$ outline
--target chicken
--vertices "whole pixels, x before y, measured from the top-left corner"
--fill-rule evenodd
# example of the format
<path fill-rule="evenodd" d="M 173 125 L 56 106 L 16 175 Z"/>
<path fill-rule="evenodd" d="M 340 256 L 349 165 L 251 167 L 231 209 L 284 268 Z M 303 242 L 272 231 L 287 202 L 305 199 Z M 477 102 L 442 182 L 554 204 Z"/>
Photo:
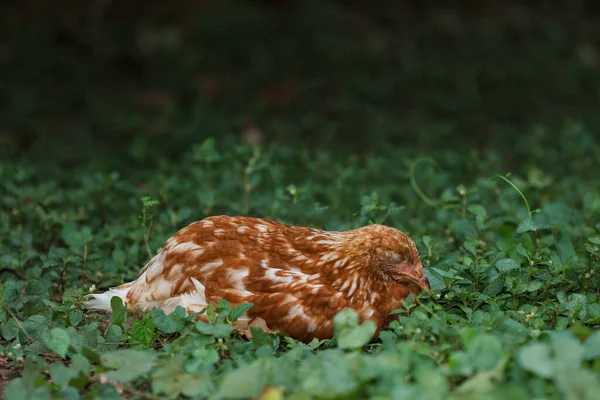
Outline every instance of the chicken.
<path fill-rule="evenodd" d="M 254 303 L 252 308 L 238 321 L 249 323 L 255 319 L 263 319 L 269 327 L 302 341 L 331 338 L 333 333 L 333 317 L 344 308 L 354 309 L 362 320 L 374 320 L 379 332 L 390 322 L 389 312 L 399 308 L 410 293 L 416 295 L 430 287 L 414 243 L 408 236 L 394 228 L 376 224 L 342 232 L 331 232 L 305 227 L 292 226 L 264 219 L 247 217 L 213 216 L 191 224 L 168 239 L 160 252 L 144 267 L 135 281 L 123 284 L 104 293 L 93 295 L 87 304 L 89 308 L 110 311 L 110 298 L 120 296 L 130 309 L 145 311 L 158 307 L 170 314 L 178 305 L 184 307 L 189 314 L 201 311 L 211 302 L 217 303 L 224 298 L 234 306 L 246 303 Z M 205 314 L 200 314 L 199 318 L 206 318 Z"/>

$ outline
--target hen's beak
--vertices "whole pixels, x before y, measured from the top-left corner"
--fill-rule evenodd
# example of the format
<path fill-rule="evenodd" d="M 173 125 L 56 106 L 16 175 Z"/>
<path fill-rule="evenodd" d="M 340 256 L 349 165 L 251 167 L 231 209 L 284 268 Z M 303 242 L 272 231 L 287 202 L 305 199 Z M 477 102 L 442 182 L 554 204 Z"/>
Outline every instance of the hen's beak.
<path fill-rule="evenodd" d="M 428 278 L 424 274 L 420 277 L 413 274 L 404 272 L 401 272 L 393 275 L 394 279 L 400 282 L 405 281 L 411 282 L 416 285 L 423 290 L 430 290 L 430 283 Z"/>

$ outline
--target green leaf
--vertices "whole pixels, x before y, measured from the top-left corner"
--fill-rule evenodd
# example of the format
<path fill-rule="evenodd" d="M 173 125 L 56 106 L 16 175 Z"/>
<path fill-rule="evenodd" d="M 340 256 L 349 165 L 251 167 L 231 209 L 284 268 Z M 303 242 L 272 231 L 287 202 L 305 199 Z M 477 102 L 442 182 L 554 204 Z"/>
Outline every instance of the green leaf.
<path fill-rule="evenodd" d="M 166 315 L 162 309 L 158 308 L 154 308 L 151 312 L 150 315 L 154 324 L 158 330 L 164 333 L 168 334 L 177 332 L 181 332 L 185 325 L 185 320 L 176 317 L 177 308 L 171 315 Z M 176 307 L 183 310 L 181 306 Z"/>
<path fill-rule="evenodd" d="M 556 384 L 565 397 L 571 399 L 583 398 L 584 399 L 591 399 L 596 398 L 600 387 L 600 380 L 597 375 L 588 370 L 582 368 L 582 364 L 584 357 L 584 347 L 579 343 L 571 332 L 567 331 L 557 332 L 551 334 L 555 356 L 555 380 Z"/>
<path fill-rule="evenodd" d="M 31 394 L 27 392 L 29 391 L 25 384 L 23 378 L 18 378 L 10 381 L 3 391 L 3 396 L 8 399 L 21 400 L 31 400 Z"/>
<path fill-rule="evenodd" d="M 560 304 L 564 304 L 567 302 L 567 298 L 565 293 L 561 291 L 560 291 L 556 293 L 556 295 L 557 299 Z"/>
<path fill-rule="evenodd" d="M 562 393 L 564 399 L 585 399 L 594 400 L 598 398 L 598 394 L 600 391 L 600 380 L 598 374 L 586 369 L 579 368 L 577 369 L 566 369 L 556 376 L 555 380 L 558 391 Z"/>
<path fill-rule="evenodd" d="M 577 257 L 572 243 L 567 236 L 563 236 L 557 245 L 557 249 L 559 257 L 563 265 L 568 265 L 573 260 Z"/>
<path fill-rule="evenodd" d="M 270 335 L 261 328 L 256 326 L 251 326 L 250 329 L 252 336 L 252 342 L 256 348 L 261 348 L 259 347 L 266 346 L 273 347 L 275 338 L 275 336 Z"/>
<path fill-rule="evenodd" d="M 34 315 L 21 322 L 20 327 L 23 328 L 30 338 L 38 338 L 42 332 L 48 332 L 47 327 L 49 323 L 48 319 L 42 315 Z M 20 340 L 24 341 L 26 337 L 24 333 L 20 328 L 19 336 Z"/>
<path fill-rule="evenodd" d="M 43 400 L 50 399 L 50 391 L 48 386 L 37 387 L 33 388 L 28 386 L 22 378 L 17 378 L 10 381 L 4 390 L 3 394 L 5 399 L 16 400 Z"/>
<path fill-rule="evenodd" d="M 47 312 L 51 312 L 49 308 L 41 298 L 38 297 L 31 300 L 26 301 L 23 306 L 22 317 L 28 317 L 34 315 L 45 315 Z"/>
<path fill-rule="evenodd" d="M 234 322 L 235 321 L 242 315 L 248 311 L 252 308 L 254 304 L 250 303 L 245 303 L 247 304 L 242 304 L 233 309 L 230 313 L 228 318 L 230 322 Z"/>
<path fill-rule="evenodd" d="M 242 399 L 251 398 L 257 395 L 266 385 L 274 371 L 274 361 L 270 358 L 261 358 L 251 363 L 244 365 L 225 374 L 220 383 L 218 391 L 215 395 L 215 399 Z"/>
<path fill-rule="evenodd" d="M 66 353 L 70 344 L 70 338 L 68 333 L 66 330 L 59 328 L 54 328 L 48 331 L 44 331 L 41 336 L 44 342 L 48 348 L 63 358 L 66 356 Z"/>
<path fill-rule="evenodd" d="M 85 375 L 89 375 L 91 371 L 91 365 L 88 359 L 82 355 L 78 354 L 74 354 L 72 358 L 71 359 L 71 368 L 75 371 L 83 373 Z"/>
<path fill-rule="evenodd" d="M 183 320 L 189 317 L 185 308 L 181 306 L 177 306 L 171 314 L 169 314 L 169 316 L 177 320 Z"/>
<path fill-rule="evenodd" d="M 217 338 L 224 338 L 229 336 L 234 330 L 232 326 L 223 323 L 209 324 L 202 321 L 198 321 L 195 326 L 198 331 L 206 335 L 211 335 Z"/>
<path fill-rule="evenodd" d="M 73 326 L 77 326 L 83 319 L 83 313 L 80 311 L 70 311 L 68 316 L 70 325 Z"/>
<path fill-rule="evenodd" d="M 143 322 L 139 320 L 135 320 L 133 326 L 132 339 L 140 343 L 146 347 L 148 347 L 152 341 L 154 334 L 155 328 L 151 318 L 150 318 Z"/>
<path fill-rule="evenodd" d="M 579 293 L 574 293 L 568 297 L 567 306 L 569 313 L 571 317 L 575 318 L 581 315 L 585 315 L 586 311 L 586 307 L 588 303 L 588 299 L 586 295 Z"/>
<path fill-rule="evenodd" d="M 492 335 L 483 334 L 479 334 L 467 344 L 467 352 L 474 367 L 477 371 L 486 371 L 494 369 L 503 358 L 503 354 L 502 345 L 499 339 Z"/>
<path fill-rule="evenodd" d="M 504 274 L 500 274 L 490 281 L 490 282 L 485 288 L 483 291 L 484 294 L 491 297 L 495 297 L 496 296 L 501 292 L 505 285 L 506 281 L 505 275 Z"/>
<path fill-rule="evenodd" d="M 564 331 L 562 332 L 554 332 L 552 336 L 554 355 L 556 362 L 556 366 L 563 370 L 569 369 L 576 370 L 580 369 L 584 356 L 584 348 L 576 339 L 572 333 L 568 331 Z"/>
<path fill-rule="evenodd" d="M 160 395 L 165 395 L 171 398 L 175 398 L 181 394 L 191 397 L 201 395 L 207 392 L 213 386 L 208 371 L 202 371 L 190 374 L 185 371 L 183 366 L 185 361 L 184 357 L 174 356 L 166 360 L 166 362 L 158 366 L 152 374 L 152 393 Z"/>
<path fill-rule="evenodd" d="M 115 248 L 112 253 L 112 258 L 116 266 L 124 266 L 126 261 L 126 256 L 123 250 L 119 248 Z"/>
<path fill-rule="evenodd" d="M 214 302 L 210 302 L 206 309 L 207 319 L 208 317 L 208 322 L 212 324 L 213 323 L 216 321 L 216 306 Z"/>
<path fill-rule="evenodd" d="M 452 283 L 453 278 L 451 274 L 445 275 L 440 273 L 439 271 L 446 273 L 446 271 L 439 270 L 435 268 L 426 268 L 426 274 L 430 281 L 431 291 L 436 292 L 440 291 L 446 287 L 451 281 Z"/>
<path fill-rule="evenodd" d="M 533 292 L 540 289 L 543 285 L 543 284 L 541 281 L 537 280 L 533 281 L 532 281 L 527 284 L 527 291 L 529 292 Z"/>
<path fill-rule="evenodd" d="M 94 362 L 100 362 L 100 358 L 99 353 L 96 352 L 92 350 L 87 347 L 83 347 L 81 350 L 81 355 Z"/>
<path fill-rule="evenodd" d="M 4 288 L 3 293 L 3 304 L 15 310 L 21 308 L 23 304 L 23 298 L 22 300 L 21 289 L 24 283 L 13 280 L 8 280 Z"/>
<path fill-rule="evenodd" d="M 462 383 L 456 388 L 456 393 L 463 394 L 471 393 L 475 395 L 471 397 L 475 399 L 477 398 L 485 397 L 485 393 L 488 393 L 496 387 L 498 382 L 501 382 L 504 375 L 504 369 L 507 362 L 508 358 L 504 356 L 493 369 L 477 373 Z"/>
<path fill-rule="evenodd" d="M 531 218 L 527 218 L 518 225 L 516 232 L 517 234 L 521 234 L 529 232 L 534 232 L 538 230 L 538 226 L 535 223 Z"/>
<path fill-rule="evenodd" d="M 101 363 L 105 366 L 109 368 L 115 369 L 115 371 L 111 371 L 107 373 L 109 379 L 120 382 L 128 382 L 148 372 L 152 367 L 157 356 L 154 352 L 141 350 L 129 349 L 124 349 L 101 354 Z"/>
<path fill-rule="evenodd" d="M 554 364 L 550 356 L 550 349 L 548 345 L 541 343 L 535 343 L 524 347 L 519 351 L 518 360 L 522 367 L 527 370 L 543 378 L 552 378 L 554 371 Z"/>
<path fill-rule="evenodd" d="M 35 400 L 50 399 L 50 392 L 49 387 L 41 373 L 43 367 L 28 357 L 25 361 L 21 378 L 14 379 L 7 385 L 2 394 L 5 399 L 10 400 Z"/>
<path fill-rule="evenodd" d="M 339 312 L 334 318 L 334 333 L 337 340 L 338 347 L 345 349 L 355 349 L 360 348 L 370 342 L 376 331 L 376 326 L 374 322 L 369 320 L 365 321 L 363 324 L 359 325 L 359 317 L 356 311 L 350 309 L 346 309 Z"/>
<path fill-rule="evenodd" d="M 535 251 L 535 247 L 532 240 L 530 235 L 529 234 L 525 234 L 521 236 L 521 244 L 526 251 L 528 255 L 533 255 Z"/>
<path fill-rule="evenodd" d="M 123 303 L 122 299 L 118 296 L 113 296 L 110 301 L 112 311 L 111 316 L 111 324 L 121 325 L 125 323 L 126 319 L 127 310 Z"/>
<path fill-rule="evenodd" d="M 516 248 L 516 252 L 524 258 L 528 259 L 531 257 L 531 253 L 522 245 L 519 244 Z"/>
<path fill-rule="evenodd" d="M 219 353 L 215 349 L 211 348 L 201 348 L 193 351 L 191 360 L 187 360 L 184 368 L 187 373 L 193 374 L 203 369 L 208 370 L 212 370 L 213 365 L 219 361 L 220 357 Z"/>
<path fill-rule="evenodd" d="M 24 293 L 26 296 L 39 297 L 44 297 L 44 298 L 48 296 L 48 290 L 45 284 L 40 281 L 36 280 L 28 281 L 25 287 Z"/>
<path fill-rule="evenodd" d="M 58 384 L 63 390 L 69 386 L 69 381 L 74 378 L 77 374 L 77 372 L 67 367 L 61 362 L 54 362 L 50 367 L 50 375 L 54 383 Z"/>
<path fill-rule="evenodd" d="M 591 360 L 595 359 L 600 358 L 600 331 L 597 331 L 588 337 L 584 344 L 584 358 L 587 360 Z"/>
<path fill-rule="evenodd" d="M 468 211 L 476 216 L 476 223 L 477 227 L 479 230 L 483 230 L 484 226 L 484 222 L 487 217 L 487 213 L 485 208 L 481 205 L 471 205 L 467 207 Z"/>
<path fill-rule="evenodd" d="M 463 247 L 472 255 L 476 256 L 476 245 L 474 241 L 466 241 L 465 243 L 464 241 Z M 466 258 L 468 258 L 467 256 Z"/>
<path fill-rule="evenodd" d="M 208 164 L 217 162 L 221 160 L 221 157 L 216 147 L 215 140 L 212 136 L 203 141 L 201 145 L 196 145 L 193 147 L 192 156 L 194 161 L 207 163 Z"/>
<path fill-rule="evenodd" d="M 335 399 L 352 399 L 358 397 L 356 391 L 361 384 L 365 384 L 368 380 L 375 379 L 395 372 L 400 375 L 395 363 L 388 359 L 386 364 L 391 367 L 391 371 L 387 372 L 383 365 L 376 363 L 369 363 L 368 368 L 364 367 L 364 358 L 357 352 L 344 353 L 338 349 L 319 352 L 315 358 L 309 359 L 296 368 L 296 374 L 302 377 L 301 388 L 312 394 L 314 398 Z"/>
<path fill-rule="evenodd" d="M 430 249 L 431 247 L 431 237 L 427 235 L 424 235 L 422 238 L 423 244 L 424 244 L 426 248 Z"/>
<path fill-rule="evenodd" d="M 91 229 L 87 226 L 82 227 L 81 229 L 77 229 L 74 224 L 68 224 L 63 227 L 62 233 L 62 237 L 65 242 L 73 252 L 79 254 L 83 253 L 84 247 L 85 246 L 92 241 L 93 238 Z"/>
<path fill-rule="evenodd" d="M 102 345 L 102 351 L 109 351 L 116 350 L 122 340 L 123 335 L 123 331 L 119 325 L 111 324 L 106 329 L 104 333 L 105 341 Z"/>
<path fill-rule="evenodd" d="M 19 334 L 20 330 L 19 326 L 14 318 L 10 318 L 6 323 L 2 324 L 1 330 L 2 334 L 3 339 L 10 340 L 16 338 Z"/>
<path fill-rule="evenodd" d="M 218 304 L 216 310 L 217 313 L 227 312 L 228 314 L 232 309 L 232 307 L 230 303 L 225 299 L 221 299 Z"/>
<path fill-rule="evenodd" d="M 520 266 L 518 262 L 513 259 L 509 258 L 504 258 L 499 260 L 495 263 L 496 270 L 497 269 L 500 273 L 504 273 L 507 272 L 511 270 L 520 268 Z"/>
<path fill-rule="evenodd" d="M 100 384 L 96 393 L 95 393 L 95 399 L 110 400 L 123 400 L 123 397 L 120 395 L 115 387 L 109 384 Z"/>

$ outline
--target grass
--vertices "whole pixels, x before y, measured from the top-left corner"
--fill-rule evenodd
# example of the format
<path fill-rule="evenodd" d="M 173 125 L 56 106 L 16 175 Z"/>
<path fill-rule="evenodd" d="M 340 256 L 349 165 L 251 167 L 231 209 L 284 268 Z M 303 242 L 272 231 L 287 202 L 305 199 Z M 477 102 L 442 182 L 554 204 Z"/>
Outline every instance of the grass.
<path fill-rule="evenodd" d="M 110 13 L 100 15 L 96 25 L 66 14 L 61 23 L 36 25 L 28 35 L 19 24 L 6 23 L 8 49 L 3 75 L 13 78 L 1 84 L 6 97 L 0 120 L 0 257 L 0 378 L 6 399 L 45 398 L 220 398 L 301 399 L 318 398 L 593 399 L 600 388 L 600 195 L 597 94 L 600 71 L 594 57 L 597 23 L 575 3 L 568 9 L 535 13 L 521 6 L 459 14 L 448 9 L 414 10 L 392 7 L 366 11 L 332 2 L 310 3 L 291 14 L 244 3 L 224 2 L 176 24 L 176 12 L 157 8 L 139 21 L 124 7 L 124 17 L 137 21 L 131 25 L 107 24 Z M 178 312 L 168 316 L 159 311 L 133 316 L 115 301 L 111 315 L 86 310 L 81 301 L 86 294 L 131 280 L 171 234 L 191 222 L 215 214 L 262 216 L 284 222 L 335 230 L 349 229 L 375 222 L 397 227 L 416 240 L 433 290 L 409 301 L 397 319 L 374 340 L 349 315 L 338 320 L 335 339 L 307 344 L 254 330 L 249 340 L 229 325 L 241 311 L 223 302 L 208 309 L 211 324 L 197 324 Z M 5 13 L 8 22 L 23 18 L 16 10 Z"/>

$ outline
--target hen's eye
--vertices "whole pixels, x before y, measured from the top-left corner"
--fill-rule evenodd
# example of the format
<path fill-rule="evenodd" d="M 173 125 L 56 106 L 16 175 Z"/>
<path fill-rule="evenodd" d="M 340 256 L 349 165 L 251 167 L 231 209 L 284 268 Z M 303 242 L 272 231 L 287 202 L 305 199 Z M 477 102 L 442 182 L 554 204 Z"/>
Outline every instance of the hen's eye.
<path fill-rule="evenodd" d="M 394 252 L 393 254 L 392 252 L 392 258 L 396 261 L 402 261 L 403 258 L 402 257 L 399 253 Z"/>

